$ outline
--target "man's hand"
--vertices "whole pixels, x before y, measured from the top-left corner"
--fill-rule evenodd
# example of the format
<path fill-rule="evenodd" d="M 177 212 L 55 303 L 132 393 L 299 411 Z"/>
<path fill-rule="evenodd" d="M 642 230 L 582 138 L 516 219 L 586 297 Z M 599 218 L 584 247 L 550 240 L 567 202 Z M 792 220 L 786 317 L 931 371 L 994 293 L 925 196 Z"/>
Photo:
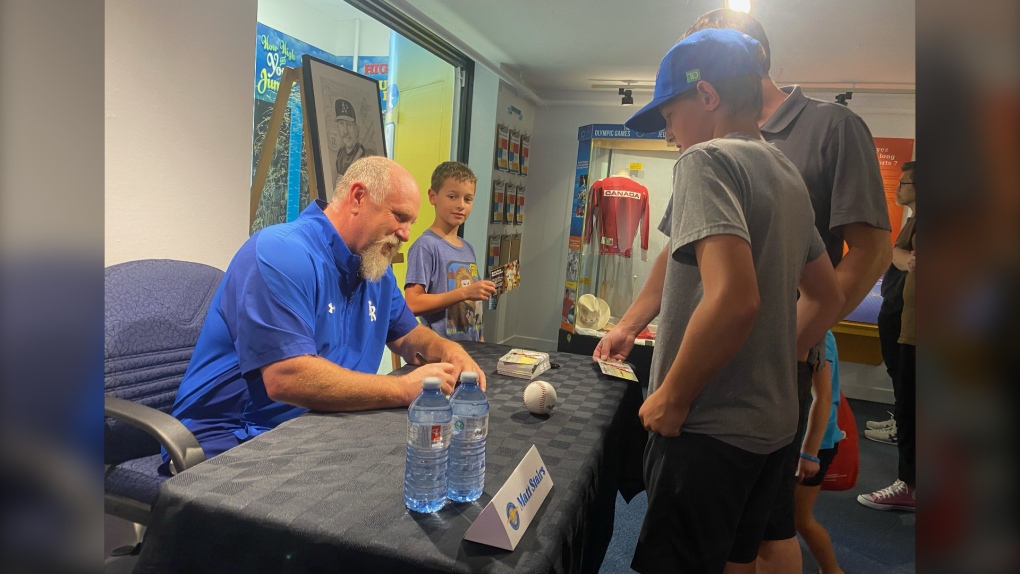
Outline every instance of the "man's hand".
<path fill-rule="evenodd" d="M 649 395 L 642 405 L 639 411 L 639 417 L 646 430 L 657 433 L 664 437 L 674 437 L 680 435 L 680 429 L 690 411 L 690 405 L 674 401 L 669 393 L 661 387 Z"/>
<path fill-rule="evenodd" d="M 420 367 L 400 378 L 404 380 L 408 395 L 407 404 L 409 405 L 422 390 L 422 382 L 427 377 L 437 377 L 441 379 L 442 383 L 442 392 L 448 395 L 452 392 L 457 380 L 458 369 L 453 364 L 447 363 L 432 363 Z"/>
<path fill-rule="evenodd" d="M 604 360 L 609 359 L 621 361 L 626 359 L 633 348 L 636 334 L 625 328 L 618 325 L 604 335 L 596 347 L 593 353 L 593 359 L 600 359 Z"/>
<path fill-rule="evenodd" d="M 909 259 L 907 261 L 907 271 L 912 273 L 916 271 L 916 251 L 912 250 L 910 253 Z"/>
<path fill-rule="evenodd" d="M 799 458 L 797 475 L 800 482 L 802 482 L 815 476 L 820 471 L 820 464 L 803 458 Z"/>
<path fill-rule="evenodd" d="M 483 393 L 486 389 L 486 379 L 485 374 L 482 370 L 466 351 L 459 345 L 455 345 L 454 348 L 447 352 L 443 358 L 446 361 L 452 364 L 456 369 L 456 376 L 459 376 L 461 372 L 466 371 L 476 372 L 478 375 L 478 383 Z"/>
<path fill-rule="evenodd" d="M 480 280 L 460 288 L 463 292 L 464 300 L 469 301 L 483 301 L 488 299 L 493 295 L 495 295 L 497 290 L 494 283 L 489 280 Z"/>

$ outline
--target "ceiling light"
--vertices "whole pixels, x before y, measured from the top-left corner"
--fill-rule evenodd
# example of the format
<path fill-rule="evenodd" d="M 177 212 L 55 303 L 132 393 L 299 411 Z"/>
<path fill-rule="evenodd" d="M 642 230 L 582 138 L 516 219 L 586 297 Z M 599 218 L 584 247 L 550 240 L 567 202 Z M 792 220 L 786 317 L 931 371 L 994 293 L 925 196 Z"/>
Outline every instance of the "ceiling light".
<path fill-rule="evenodd" d="M 621 87 L 618 94 L 622 96 L 621 106 L 633 106 L 634 102 L 631 89 L 626 89 Z"/>
<path fill-rule="evenodd" d="M 738 12 L 749 13 L 751 8 L 751 0 L 726 0 L 726 7 L 730 9 Z"/>

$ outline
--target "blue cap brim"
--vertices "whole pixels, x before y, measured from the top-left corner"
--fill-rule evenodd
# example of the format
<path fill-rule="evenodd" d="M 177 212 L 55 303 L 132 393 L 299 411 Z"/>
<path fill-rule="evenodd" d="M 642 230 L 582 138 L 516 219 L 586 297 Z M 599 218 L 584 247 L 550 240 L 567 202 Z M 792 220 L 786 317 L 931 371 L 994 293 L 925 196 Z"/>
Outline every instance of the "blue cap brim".
<path fill-rule="evenodd" d="M 656 133 L 666 127 L 666 122 L 659 110 L 659 106 L 671 99 L 674 96 L 670 95 L 654 99 L 640 110 L 631 116 L 624 124 L 628 128 L 635 131 L 643 133 Z"/>

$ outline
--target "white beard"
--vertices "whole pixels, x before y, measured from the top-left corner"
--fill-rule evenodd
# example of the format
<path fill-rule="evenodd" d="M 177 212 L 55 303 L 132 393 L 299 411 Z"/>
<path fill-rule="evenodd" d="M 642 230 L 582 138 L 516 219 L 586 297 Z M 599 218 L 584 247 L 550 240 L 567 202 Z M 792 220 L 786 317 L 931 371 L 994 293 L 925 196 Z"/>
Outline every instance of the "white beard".
<path fill-rule="evenodd" d="M 393 258 L 399 251 L 402 242 L 394 237 L 390 238 L 384 237 L 373 243 L 360 254 L 361 258 L 360 274 L 362 278 L 372 282 L 379 281 L 391 264 Z M 392 246 L 388 254 L 382 252 L 385 246 Z"/>

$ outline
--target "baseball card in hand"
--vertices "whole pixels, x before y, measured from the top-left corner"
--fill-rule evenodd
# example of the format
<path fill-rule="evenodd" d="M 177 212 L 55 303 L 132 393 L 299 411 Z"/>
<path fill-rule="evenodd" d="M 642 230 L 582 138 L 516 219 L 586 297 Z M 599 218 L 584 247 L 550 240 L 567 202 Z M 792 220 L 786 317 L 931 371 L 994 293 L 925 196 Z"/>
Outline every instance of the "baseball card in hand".
<path fill-rule="evenodd" d="M 602 372 L 607 375 L 614 377 L 637 382 L 638 379 L 634 372 L 633 368 L 630 364 L 618 361 L 608 360 L 603 360 L 599 359 L 597 361 Z"/>

